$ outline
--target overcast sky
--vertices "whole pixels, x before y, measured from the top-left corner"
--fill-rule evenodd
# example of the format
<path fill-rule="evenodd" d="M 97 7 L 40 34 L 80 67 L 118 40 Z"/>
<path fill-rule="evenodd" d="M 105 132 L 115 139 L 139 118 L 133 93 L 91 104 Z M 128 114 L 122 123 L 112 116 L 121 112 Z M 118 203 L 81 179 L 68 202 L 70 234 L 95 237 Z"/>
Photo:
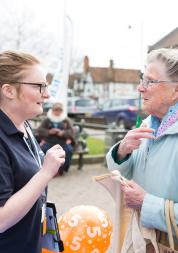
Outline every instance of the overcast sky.
<path fill-rule="evenodd" d="M 154 43 L 175 28 L 178 24 L 178 14 L 177 16 L 178 1 L 170 0 L 100 0 L 68 0 L 67 8 L 74 23 L 74 45 L 90 56 L 91 63 L 95 65 L 108 65 L 108 58 L 113 58 L 116 66 L 119 67 L 138 67 L 143 64 L 144 54 L 147 46 Z"/>
<path fill-rule="evenodd" d="M 143 64 L 147 46 L 156 42 L 178 26 L 178 17 L 177 13 L 178 5 L 178 0 L 65 0 L 65 6 L 66 12 L 72 22 L 72 31 L 73 35 L 72 43 L 72 47 L 75 53 L 79 55 L 89 55 L 91 66 L 108 66 L 110 58 L 114 59 L 115 67 L 124 68 L 140 68 Z M 37 16 L 40 21 L 38 22 L 44 22 L 47 30 L 51 30 L 61 39 L 63 34 L 62 29 L 62 24 L 64 9 L 64 0 L 20 0 L 13 0 L 21 4 L 26 4 L 27 8 L 31 8 Z"/>

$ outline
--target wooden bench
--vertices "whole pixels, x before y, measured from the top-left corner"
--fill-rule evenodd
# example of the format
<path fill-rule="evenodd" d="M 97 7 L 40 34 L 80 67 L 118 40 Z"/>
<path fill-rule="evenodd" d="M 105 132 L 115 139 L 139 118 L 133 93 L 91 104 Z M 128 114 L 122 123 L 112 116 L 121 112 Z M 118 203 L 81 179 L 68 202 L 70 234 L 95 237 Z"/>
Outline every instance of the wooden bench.
<path fill-rule="evenodd" d="M 75 139 L 76 143 L 74 149 L 74 154 L 78 155 L 78 170 L 81 170 L 84 164 L 84 155 L 88 154 L 89 152 L 86 141 L 87 135 L 83 130 L 82 128 L 76 125 L 73 127 L 75 127 L 75 131 L 76 131 L 75 135 Z"/>

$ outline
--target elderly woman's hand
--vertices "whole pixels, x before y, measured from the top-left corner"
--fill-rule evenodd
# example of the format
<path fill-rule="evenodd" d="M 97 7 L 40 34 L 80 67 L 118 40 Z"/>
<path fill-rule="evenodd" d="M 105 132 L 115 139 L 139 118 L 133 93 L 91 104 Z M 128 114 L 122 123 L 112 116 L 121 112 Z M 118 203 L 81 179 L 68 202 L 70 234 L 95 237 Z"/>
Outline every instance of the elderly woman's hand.
<path fill-rule="evenodd" d="M 118 150 L 118 156 L 120 160 L 122 159 L 128 154 L 132 153 L 133 150 L 138 149 L 141 143 L 141 139 L 144 138 L 154 139 L 156 137 L 152 134 L 154 131 L 154 130 L 150 128 L 144 126 L 139 128 L 138 128 L 128 131 L 124 138 L 120 143 Z"/>
<path fill-rule="evenodd" d="M 127 207 L 135 209 L 140 209 L 142 205 L 144 198 L 144 197 L 146 193 L 142 187 L 137 184 L 132 180 L 131 181 L 127 181 L 127 183 L 128 185 L 123 184 L 121 185 L 121 189 L 123 193 L 125 202 Z"/>
<path fill-rule="evenodd" d="M 58 130 L 57 128 L 52 128 L 48 130 L 48 134 L 53 135 L 57 134 Z"/>

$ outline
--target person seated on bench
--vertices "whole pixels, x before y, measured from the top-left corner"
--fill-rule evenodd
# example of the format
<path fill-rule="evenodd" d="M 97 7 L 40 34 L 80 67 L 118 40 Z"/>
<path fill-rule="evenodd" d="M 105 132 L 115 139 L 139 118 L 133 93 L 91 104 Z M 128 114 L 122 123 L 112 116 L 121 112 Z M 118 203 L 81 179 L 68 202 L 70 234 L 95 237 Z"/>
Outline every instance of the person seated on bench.
<path fill-rule="evenodd" d="M 47 116 L 42 122 L 37 131 L 38 137 L 39 135 L 40 143 L 41 147 L 44 153 L 46 153 L 48 149 L 52 147 L 53 145 L 58 144 L 64 149 L 66 153 L 66 157 L 64 165 L 60 168 L 60 170 L 59 174 L 63 174 L 63 171 L 68 172 L 72 157 L 73 153 L 73 147 L 75 143 L 74 136 L 74 130 L 73 126 L 71 122 L 68 118 L 64 116 L 63 111 L 63 105 L 60 103 L 54 103 L 52 109 L 48 110 Z"/>

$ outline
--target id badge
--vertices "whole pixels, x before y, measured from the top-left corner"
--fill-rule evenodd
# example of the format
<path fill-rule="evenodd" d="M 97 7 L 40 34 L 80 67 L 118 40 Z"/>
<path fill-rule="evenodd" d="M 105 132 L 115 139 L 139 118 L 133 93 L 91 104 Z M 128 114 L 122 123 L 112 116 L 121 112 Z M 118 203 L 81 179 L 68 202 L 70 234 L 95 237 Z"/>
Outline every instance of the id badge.
<path fill-rule="evenodd" d="M 46 217 L 46 205 L 44 202 L 41 209 L 41 223 L 43 223 L 43 222 Z"/>
<path fill-rule="evenodd" d="M 45 235 L 47 230 L 47 226 L 46 213 L 46 204 L 44 203 L 41 210 L 42 214 L 41 212 L 41 216 L 42 230 L 42 234 Z"/>

